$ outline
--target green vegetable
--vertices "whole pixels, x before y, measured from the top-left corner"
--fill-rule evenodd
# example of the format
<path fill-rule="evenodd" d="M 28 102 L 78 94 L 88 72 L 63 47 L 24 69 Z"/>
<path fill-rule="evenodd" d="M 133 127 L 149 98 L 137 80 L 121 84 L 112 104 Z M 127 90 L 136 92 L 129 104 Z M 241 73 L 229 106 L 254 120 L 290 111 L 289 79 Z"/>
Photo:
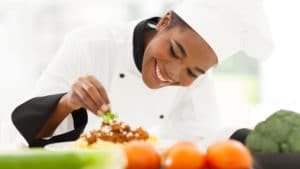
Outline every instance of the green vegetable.
<path fill-rule="evenodd" d="M 299 151 L 300 153 L 300 142 L 299 144 L 300 140 L 300 127 L 296 128 L 294 128 L 290 135 L 288 141 L 287 139 L 287 143 L 289 144 L 291 150 Z"/>
<path fill-rule="evenodd" d="M 291 111 L 285 110 L 281 110 L 276 112 L 264 121 L 256 125 L 255 130 L 251 131 L 246 140 L 246 146 L 253 152 L 261 152 L 265 153 L 276 152 L 274 153 L 281 152 L 300 152 L 300 114 Z"/>
<path fill-rule="evenodd" d="M 108 124 L 109 123 L 116 119 L 117 117 L 117 115 L 113 114 L 110 110 L 106 112 L 105 113 L 100 115 L 101 118 L 103 119 L 104 123 Z"/>
<path fill-rule="evenodd" d="M 3 169 L 122 169 L 125 167 L 126 163 L 125 157 L 123 153 L 120 149 L 100 150 L 96 150 L 74 151 L 76 150 L 68 151 L 48 151 L 40 149 L 36 149 L 32 150 L 28 150 L 20 151 L 16 152 L 0 153 L 0 168 Z"/>

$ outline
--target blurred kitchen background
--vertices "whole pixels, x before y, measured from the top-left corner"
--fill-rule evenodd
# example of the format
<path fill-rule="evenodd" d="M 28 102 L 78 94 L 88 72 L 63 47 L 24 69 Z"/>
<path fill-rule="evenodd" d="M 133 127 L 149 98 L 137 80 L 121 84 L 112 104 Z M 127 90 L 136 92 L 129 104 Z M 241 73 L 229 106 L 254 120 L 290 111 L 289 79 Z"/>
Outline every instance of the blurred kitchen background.
<path fill-rule="evenodd" d="M 108 24 L 113 21 L 123 23 L 136 19 L 164 15 L 167 9 L 182 0 L 154 0 L 148 1 L 132 0 L 10 0 L 0 0 L 0 76 L 1 80 L 0 89 L 0 144 L 7 144 L 20 139 L 10 120 L 11 111 L 30 94 L 37 80 L 61 44 L 65 34 L 75 28 L 89 24 Z M 225 125 L 233 128 L 246 127 L 251 127 L 277 109 L 282 108 L 300 111 L 300 74 L 300 49 L 299 45 L 300 33 L 300 23 L 298 18 L 300 14 L 299 1 L 295 0 L 276 1 L 272 0 L 265 0 L 264 3 L 275 46 L 273 55 L 263 60 L 259 60 L 249 57 L 243 52 L 238 53 L 216 68 L 214 72 L 220 108 Z"/>

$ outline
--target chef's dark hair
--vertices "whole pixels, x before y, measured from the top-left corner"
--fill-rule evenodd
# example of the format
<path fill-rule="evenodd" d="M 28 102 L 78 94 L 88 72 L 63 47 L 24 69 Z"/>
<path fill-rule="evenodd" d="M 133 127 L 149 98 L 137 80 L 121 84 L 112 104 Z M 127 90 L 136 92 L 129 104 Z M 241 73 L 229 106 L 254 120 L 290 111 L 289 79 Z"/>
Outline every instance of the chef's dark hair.
<path fill-rule="evenodd" d="M 193 30 L 180 16 L 173 11 L 169 11 L 171 12 L 171 19 L 170 24 L 169 24 L 167 29 L 170 29 L 176 27 L 174 26 L 179 26 L 179 27 L 181 31 L 186 31 L 184 30 L 189 29 Z"/>

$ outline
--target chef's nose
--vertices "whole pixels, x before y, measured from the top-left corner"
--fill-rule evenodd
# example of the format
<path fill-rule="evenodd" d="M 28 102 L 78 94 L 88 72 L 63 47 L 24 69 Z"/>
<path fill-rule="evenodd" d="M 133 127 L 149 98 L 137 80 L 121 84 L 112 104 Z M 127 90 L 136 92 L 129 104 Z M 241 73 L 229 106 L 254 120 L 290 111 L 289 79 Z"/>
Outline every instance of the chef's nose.
<path fill-rule="evenodd" d="M 166 70 L 168 75 L 172 77 L 171 78 L 177 82 L 180 82 L 180 78 L 181 72 L 183 68 L 183 67 L 182 63 L 178 60 L 174 60 L 176 61 L 172 61 L 166 64 Z"/>

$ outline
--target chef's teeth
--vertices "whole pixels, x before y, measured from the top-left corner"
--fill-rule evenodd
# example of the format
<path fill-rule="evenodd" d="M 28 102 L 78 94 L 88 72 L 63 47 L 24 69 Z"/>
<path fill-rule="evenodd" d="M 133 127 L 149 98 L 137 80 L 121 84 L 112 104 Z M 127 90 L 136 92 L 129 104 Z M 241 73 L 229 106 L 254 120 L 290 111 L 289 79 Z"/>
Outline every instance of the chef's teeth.
<path fill-rule="evenodd" d="M 162 75 L 158 66 L 157 64 L 156 67 L 156 72 L 157 76 L 161 81 L 165 82 L 169 82 L 169 80 L 165 79 Z"/>

